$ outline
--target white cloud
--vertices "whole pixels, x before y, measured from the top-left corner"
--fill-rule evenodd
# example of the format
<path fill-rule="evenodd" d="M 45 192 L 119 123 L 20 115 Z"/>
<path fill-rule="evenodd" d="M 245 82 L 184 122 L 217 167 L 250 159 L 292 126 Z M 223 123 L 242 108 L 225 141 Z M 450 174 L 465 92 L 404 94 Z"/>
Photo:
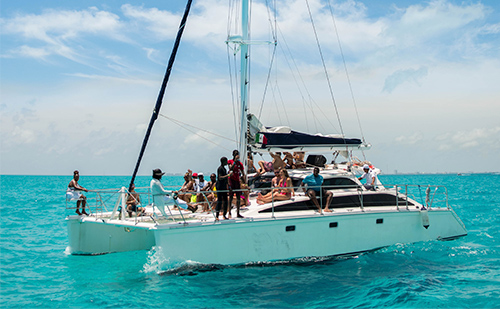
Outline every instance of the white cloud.
<path fill-rule="evenodd" d="M 483 148 L 485 144 L 486 145 L 498 145 L 498 142 L 500 142 L 500 128 L 499 126 L 491 128 L 476 128 L 471 130 L 465 131 L 460 131 L 453 133 L 446 133 L 438 136 L 434 139 L 443 143 L 441 146 L 440 150 L 447 150 L 455 148 L 468 148 L 479 147 Z"/>
<path fill-rule="evenodd" d="M 402 144 L 413 145 L 418 143 L 423 140 L 423 134 L 420 132 L 415 132 L 415 133 L 409 136 L 400 136 L 396 138 L 395 137 L 395 141 Z"/>
<path fill-rule="evenodd" d="M 71 47 L 73 39 L 77 41 L 82 35 L 87 34 L 112 37 L 116 39 L 123 39 L 123 36 L 119 34 L 120 26 L 118 16 L 109 12 L 101 11 L 93 7 L 86 10 L 76 11 L 49 9 L 38 15 L 32 14 L 18 15 L 10 19 L 2 19 L 3 31 L 3 35 L 19 35 L 25 39 L 38 41 L 46 44 L 44 47 L 23 46 L 20 51 L 26 56 L 45 58 L 49 54 L 56 54 L 71 59 L 75 59 L 76 55 L 75 49 Z"/>
<path fill-rule="evenodd" d="M 28 144 L 32 143 L 36 141 L 36 135 L 34 131 L 28 129 L 24 129 L 18 126 L 15 126 L 11 134 L 13 138 L 12 140 L 16 142 L 14 143 L 24 144 Z"/>
<path fill-rule="evenodd" d="M 420 80 L 427 76 L 428 72 L 427 67 L 420 67 L 418 70 L 412 69 L 399 70 L 395 72 L 386 78 L 383 90 L 390 93 L 398 86 L 406 82 L 416 83 L 414 84 L 420 85 Z"/>
<path fill-rule="evenodd" d="M 160 40 L 170 39 L 174 39 L 181 17 L 168 11 L 163 11 L 156 8 L 145 8 L 142 6 L 135 6 L 128 4 L 124 4 L 121 8 L 125 16 L 133 20 L 133 22 L 137 28 L 146 28 L 142 30 L 148 37 L 152 34 L 157 36 Z"/>

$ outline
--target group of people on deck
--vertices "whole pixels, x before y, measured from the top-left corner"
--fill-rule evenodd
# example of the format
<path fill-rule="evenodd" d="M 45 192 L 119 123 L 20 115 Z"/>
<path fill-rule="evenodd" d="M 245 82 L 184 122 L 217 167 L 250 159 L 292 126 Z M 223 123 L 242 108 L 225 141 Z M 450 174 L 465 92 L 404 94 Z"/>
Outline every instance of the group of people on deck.
<path fill-rule="evenodd" d="M 173 191 L 174 195 L 170 197 L 172 192 L 165 190 L 160 180 L 164 174 L 160 169 L 154 169 L 150 186 L 154 204 L 159 207 L 173 203 L 172 198 L 177 200 L 174 209 L 178 206 L 193 212 L 198 211 L 198 206 L 202 206 L 203 213 L 215 209 L 217 221 L 220 215 L 226 220 L 231 218 L 231 207 L 236 205 L 236 217 L 243 218 L 239 211 L 243 202 L 243 207 L 249 206 L 249 192 L 245 177 L 244 166 L 241 162 L 238 150 L 232 152 L 233 158 L 229 160 L 225 157 L 221 158 L 217 173 L 211 173 L 209 181 L 205 180 L 203 173 L 193 173 L 190 169 L 185 173 L 184 178 L 185 182 L 178 191 Z M 276 201 L 290 200 L 295 194 L 292 182 L 287 170 L 280 162 L 285 163 L 280 157 L 280 153 L 272 153 L 273 159 L 272 164 L 277 162 L 282 166 L 274 170 L 275 176 L 272 180 L 272 190 L 266 194 L 259 193 L 257 197 L 257 204 L 264 204 Z M 320 174 L 320 169 L 315 166 L 313 173 L 304 178 L 300 186 L 320 212 L 332 212 L 329 208 L 333 195 L 330 191 L 323 188 L 323 178 Z M 69 184 L 66 196 L 67 200 L 77 200 L 76 214 L 81 215 L 88 215 L 85 209 L 86 205 L 86 198 L 81 192 L 89 191 L 78 184 L 79 172 L 75 170 L 73 178 Z M 145 215 L 145 208 L 140 206 L 141 202 L 139 194 L 135 190 L 135 185 L 131 184 L 126 202 L 127 206 L 126 210 L 131 218 L 134 211 L 138 216 Z M 366 179 L 365 188 L 373 191 L 375 187 L 376 175 L 366 164 L 363 168 L 364 174 L 357 179 Z M 326 198 L 325 208 L 321 208 L 318 197 Z M 264 161 L 260 161 L 259 166 L 265 167 Z M 249 158 L 249 165 L 252 159 L 250 153 Z M 285 153 L 285 160 L 289 154 Z"/>
<path fill-rule="evenodd" d="M 283 169 L 291 169 L 306 168 L 306 163 L 304 162 L 305 152 L 295 152 L 292 154 L 288 152 L 283 152 L 283 159 L 281 152 L 275 152 L 277 153 L 270 152 L 270 156 L 272 157 L 272 161 L 266 161 L 262 160 L 258 162 L 259 168 L 255 169 L 251 155 L 249 155 L 249 159 L 248 163 L 249 169 L 249 173 L 256 172 L 257 176 L 265 173 Z"/>
<path fill-rule="evenodd" d="M 236 217 L 243 218 L 240 212 L 242 201 L 247 207 L 249 193 L 245 178 L 244 167 L 240 160 L 239 154 L 238 150 L 234 150 L 232 159 L 228 160 L 225 156 L 220 159 L 221 164 L 217 170 L 217 174 L 213 173 L 210 176 L 210 181 L 205 181 L 203 173 L 194 173 L 190 170 L 184 174 L 184 183 L 180 189 L 174 192 L 177 199 L 176 206 L 196 212 L 201 204 L 204 213 L 216 208 L 216 221 L 221 213 L 224 219 L 231 218 L 231 209 L 234 201 L 236 208 Z M 171 192 L 165 190 L 159 181 L 164 173 L 158 168 L 153 171 L 153 179 L 151 182 L 151 190 L 153 197 L 153 203 L 158 206 L 164 206 L 169 198 L 165 199 Z M 225 169 L 228 165 L 229 170 Z"/>

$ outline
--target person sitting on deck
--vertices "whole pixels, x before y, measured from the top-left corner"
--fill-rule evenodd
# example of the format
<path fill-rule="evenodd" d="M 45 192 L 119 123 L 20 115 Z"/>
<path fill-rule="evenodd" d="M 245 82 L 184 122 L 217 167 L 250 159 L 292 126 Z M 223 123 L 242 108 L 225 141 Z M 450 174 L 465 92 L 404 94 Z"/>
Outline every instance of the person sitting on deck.
<path fill-rule="evenodd" d="M 241 191 L 239 194 L 235 194 L 235 198 L 233 199 L 231 207 L 232 205 L 236 206 L 237 204 L 238 199 L 241 207 L 249 206 L 250 205 L 249 198 L 249 186 L 245 183 L 242 181 L 240 181 L 240 187 Z"/>
<path fill-rule="evenodd" d="M 257 173 L 257 170 L 254 165 L 253 160 L 253 156 L 251 152 L 248 152 L 247 163 L 248 170 L 248 174 Z"/>
<path fill-rule="evenodd" d="M 131 187 L 127 197 L 127 202 L 126 200 L 127 207 L 127 211 L 129 215 L 129 217 L 132 217 L 132 212 L 136 212 L 137 216 L 142 216 L 145 212 L 145 208 L 143 207 L 139 207 L 140 203 L 140 198 L 139 194 L 135 191 L 135 184 L 131 184 Z"/>
<path fill-rule="evenodd" d="M 88 214 L 85 210 L 86 204 L 86 197 L 80 192 L 83 191 L 88 192 L 88 190 L 78 184 L 79 176 L 79 171 L 75 169 L 73 178 L 68 185 L 67 191 L 66 194 L 66 199 L 69 201 L 77 199 L 76 206 L 76 212 L 79 216 L 83 214 L 88 216 Z M 80 205 L 82 205 L 82 212 L 80 212 Z"/>
<path fill-rule="evenodd" d="M 194 179 L 192 177 L 192 172 L 193 171 L 189 170 L 185 173 L 184 178 L 185 181 L 181 188 L 181 189 L 178 190 L 179 194 L 178 196 L 179 198 L 187 203 L 191 202 L 191 193 L 186 193 L 194 191 L 194 187 L 195 183 Z"/>
<path fill-rule="evenodd" d="M 259 194 L 257 198 L 257 204 L 264 204 L 269 203 L 275 201 L 280 201 L 287 200 L 291 199 L 292 195 L 294 192 L 292 185 L 292 181 L 286 169 L 281 169 L 280 174 L 280 179 L 279 183 L 278 188 L 274 189 L 270 192 L 268 194 L 264 195 Z"/>
<path fill-rule="evenodd" d="M 277 170 L 274 170 L 275 177 L 273 177 L 271 181 L 271 185 L 273 188 L 278 186 L 282 178 L 282 174 L 281 174 L 279 169 L 275 169 Z"/>
<path fill-rule="evenodd" d="M 206 203 L 203 204 L 203 211 L 205 212 L 209 212 L 211 208 L 213 210 L 215 206 L 217 201 L 216 184 L 216 176 L 213 172 L 210 176 L 210 180 L 205 187 L 204 186 L 201 190 L 209 193 L 205 193 L 205 197 Z"/>
<path fill-rule="evenodd" d="M 285 166 L 286 169 L 295 169 L 294 158 L 292 154 L 288 152 L 284 152 L 284 157 L 283 159 L 286 165 Z"/>
<path fill-rule="evenodd" d="M 164 207 L 168 204 L 170 197 L 169 198 L 170 191 L 165 190 L 161 182 L 161 178 L 165 173 L 160 170 L 162 169 L 154 169 L 153 172 L 152 179 L 150 184 L 150 188 L 154 205 L 161 211 L 164 216 L 165 214 Z M 188 209 L 195 213 L 196 208 L 193 207 L 184 203 L 178 203 L 181 208 Z M 176 193 L 178 192 L 173 192 Z"/>
<path fill-rule="evenodd" d="M 295 162 L 295 168 L 299 169 L 300 168 L 305 168 L 306 166 L 305 161 L 304 163 L 305 152 L 294 152 L 293 155 Z"/>
<path fill-rule="evenodd" d="M 208 208 L 206 199 L 205 197 L 206 193 L 202 193 L 202 191 L 207 191 L 208 189 L 208 183 L 209 182 L 204 179 L 204 175 L 201 171 L 197 174 L 198 180 L 195 184 L 194 189 L 197 193 L 195 194 L 196 198 L 194 202 L 196 202 L 195 206 L 202 204 L 204 210 L 202 211 L 207 211 L 204 209 Z M 193 196 L 190 201 L 193 202 Z"/>
<path fill-rule="evenodd" d="M 323 183 L 323 177 L 319 173 L 320 171 L 318 167 L 315 167 L 312 174 L 309 175 L 304 178 L 300 186 L 308 185 L 308 189 L 303 188 L 304 193 L 308 196 L 318 209 L 319 212 L 321 212 L 321 207 L 316 196 L 320 195 L 324 198 L 326 195 L 326 204 L 323 210 L 325 212 L 333 212 L 329 208 L 330 203 L 333 195 L 330 191 L 328 191 L 321 187 Z"/>
<path fill-rule="evenodd" d="M 270 154 L 273 159 L 271 162 L 261 161 L 258 162 L 258 163 L 260 167 L 257 173 L 259 175 L 263 174 L 263 173 L 272 171 L 278 169 L 284 168 L 286 164 L 285 163 L 281 158 L 281 153 L 279 152 L 274 153 L 270 152 Z"/>
<path fill-rule="evenodd" d="M 364 174 L 360 177 L 357 179 L 360 180 L 365 178 L 366 182 L 363 186 L 368 190 L 375 190 L 375 186 L 374 186 L 376 179 L 376 175 L 374 171 L 370 169 L 369 165 L 366 164 L 363 166 Z"/>

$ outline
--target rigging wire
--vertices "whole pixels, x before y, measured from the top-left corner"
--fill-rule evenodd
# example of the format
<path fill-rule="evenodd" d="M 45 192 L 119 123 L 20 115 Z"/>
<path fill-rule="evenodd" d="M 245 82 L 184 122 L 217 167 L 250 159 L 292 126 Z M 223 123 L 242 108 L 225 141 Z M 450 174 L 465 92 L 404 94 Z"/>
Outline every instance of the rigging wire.
<path fill-rule="evenodd" d="M 306 104 L 311 112 L 314 122 L 316 131 L 318 132 L 317 124 L 324 128 L 322 124 L 320 119 L 316 116 L 315 109 L 312 103 L 314 103 L 315 107 L 324 115 L 328 115 L 321 108 L 313 99 L 304 80 L 293 55 L 282 33 L 280 28 L 278 26 L 278 30 L 286 47 L 286 51 L 282 46 L 280 46 L 283 53 L 286 61 L 289 68 L 292 73 L 292 76 L 302 98 L 307 130 L 309 131 L 309 127 L 306 109 Z M 306 99 L 296 78 L 294 72 L 299 76 L 302 86 L 306 93 L 309 100 Z M 334 124 L 331 121 L 329 117 L 325 117 L 329 123 L 334 129 L 336 131 L 338 131 Z M 295 69 L 293 69 L 287 56 L 287 52 L 291 59 Z"/>
<path fill-rule="evenodd" d="M 236 121 L 236 109 L 235 104 L 236 106 L 236 100 L 234 92 L 233 77 L 231 67 L 231 60 L 229 43 L 227 43 L 228 64 L 228 69 L 230 77 L 231 93 L 232 110 L 233 114 L 233 121 L 235 133 L 235 137 L 237 140 L 238 134 L 238 133 Z M 235 72 L 236 70 L 236 64 L 235 66 Z M 237 76 L 236 79 L 237 81 Z"/>
<path fill-rule="evenodd" d="M 273 66 L 274 60 L 276 53 L 276 42 L 275 40 L 275 45 L 271 59 L 270 67 L 269 68 L 265 86 L 263 96 L 260 107 L 258 117 L 260 120 L 262 113 L 262 111 L 268 88 Z"/>
<path fill-rule="evenodd" d="M 310 8 L 308 0 L 305 0 L 308 9 L 309 15 L 315 35 L 316 41 L 319 51 L 323 66 L 325 75 L 327 80 L 330 92 L 331 97 L 335 108 L 336 114 L 343 139 L 345 140 L 343 129 L 338 111 L 333 91 L 328 73 L 319 41 L 319 40 L 318 36 L 314 22 Z M 346 150 L 348 148 L 346 143 Z"/>
<path fill-rule="evenodd" d="M 280 110 L 276 99 L 275 94 L 274 88 L 273 86 L 272 91 L 273 100 L 276 110 L 276 114 L 278 117 L 278 121 L 280 124 L 282 123 Z M 274 86 L 277 87 L 277 85 Z"/>
<path fill-rule="evenodd" d="M 228 63 L 228 67 L 230 78 L 233 121 L 234 128 L 235 140 L 238 140 L 239 117 L 235 116 L 239 113 L 238 103 L 237 102 L 239 95 L 238 90 L 238 86 L 237 61 L 236 57 L 237 49 L 230 46 L 230 41 L 226 42 L 227 47 Z M 229 40 L 232 31 L 231 27 L 235 27 L 234 31 L 237 33 L 237 28 L 240 23 L 238 23 L 240 15 L 239 14 L 239 6 L 240 2 L 235 0 L 229 0 L 228 11 L 228 19 L 227 36 L 228 40 Z M 232 73 L 231 52 L 233 53 L 234 67 L 234 78 Z M 236 147 L 238 147 L 238 142 L 236 142 Z M 232 23 L 234 20 L 234 24 Z"/>
<path fill-rule="evenodd" d="M 280 90 L 280 88 L 277 83 L 276 85 L 276 89 L 278 93 L 280 100 L 280 101 L 282 105 L 286 120 L 289 127 L 291 127 L 291 126 L 288 115 L 284 100 Z"/>
<path fill-rule="evenodd" d="M 228 151 L 232 151 L 231 150 L 221 145 L 214 142 L 214 141 L 207 138 L 198 133 L 193 130 L 189 129 L 188 126 L 215 136 L 228 140 L 232 142 L 236 142 L 236 141 L 223 136 L 203 129 L 193 126 L 183 122 L 164 115 L 163 114 L 159 114 L 159 116 L 161 116 L 169 120 L 186 130 L 215 145 Z"/>
<path fill-rule="evenodd" d="M 345 71 L 351 95 L 352 101 L 354 106 L 358 124 L 363 142 L 366 142 L 360 120 L 356 102 L 354 95 L 352 86 L 345 59 L 341 42 L 340 38 L 336 24 L 331 3 L 331 2 L 332 1 L 328 0 L 329 9 L 337 39 L 341 56 L 342 58 Z M 362 148 L 361 151 L 365 160 L 366 160 L 365 154 Z"/>

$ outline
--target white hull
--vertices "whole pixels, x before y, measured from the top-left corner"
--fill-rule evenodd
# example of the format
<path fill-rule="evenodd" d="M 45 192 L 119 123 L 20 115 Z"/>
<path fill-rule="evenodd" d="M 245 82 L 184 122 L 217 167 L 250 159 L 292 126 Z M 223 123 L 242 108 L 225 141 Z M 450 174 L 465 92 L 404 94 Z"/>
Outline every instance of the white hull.
<path fill-rule="evenodd" d="M 398 243 L 410 243 L 438 239 L 452 238 L 467 235 L 466 230 L 449 210 L 435 210 L 429 213 L 430 223 L 428 230 L 423 227 L 420 212 L 416 211 L 407 212 L 359 213 L 310 217 L 260 221 L 240 221 L 235 223 L 179 227 L 158 229 L 154 230 L 156 245 L 171 263 L 190 261 L 206 264 L 238 264 L 250 262 L 277 261 L 305 257 L 320 257 L 351 254 L 368 251 Z M 337 222 L 337 227 L 330 227 L 330 223 Z M 292 231 L 285 231 L 290 226 L 296 228 Z M 377 219 L 383 219 L 383 223 L 377 225 Z"/>
<path fill-rule="evenodd" d="M 340 209 L 331 214 L 320 215 L 314 214 L 297 217 L 283 217 L 276 219 L 268 218 L 255 218 L 251 220 L 233 220 L 217 222 L 189 221 L 185 223 L 154 224 L 115 220 L 107 222 L 88 217 L 81 219 L 77 216 L 68 217 L 69 251 L 73 254 L 98 254 L 139 250 L 148 250 L 156 246 L 163 255 L 173 264 L 191 261 L 206 264 L 238 264 L 242 263 L 284 260 L 305 257 L 319 257 L 351 254 L 368 251 L 398 243 L 407 243 L 464 236 L 467 232 L 463 225 L 451 209 L 434 209 L 428 212 L 430 225 L 427 229 L 423 227 L 421 213 L 417 210 L 404 210 L 398 211 L 393 208 L 354 210 Z M 383 218 L 383 223 L 376 222 Z"/>
<path fill-rule="evenodd" d="M 105 222 L 92 218 L 86 218 L 78 216 L 70 216 L 67 218 L 68 236 L 69 242 L 68 251 L 72 254 L 76 254 L 91 255 L 109 253 L 142 250 L 150 250 L 155 244 L 154 236 L 149 227 L 136 227 L 133 223 L 129 224 L 117 220 L 109 222 Z"/>

